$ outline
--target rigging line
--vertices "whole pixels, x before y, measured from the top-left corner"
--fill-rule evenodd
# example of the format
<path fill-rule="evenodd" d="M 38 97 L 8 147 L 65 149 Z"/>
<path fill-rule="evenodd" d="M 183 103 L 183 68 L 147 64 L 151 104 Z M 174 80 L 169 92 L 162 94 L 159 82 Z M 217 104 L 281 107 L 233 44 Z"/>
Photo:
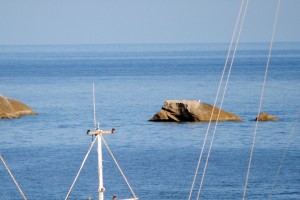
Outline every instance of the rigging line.
<path fill-rule="evenodd" d="M 202 176 L 198 192 L 197 199 L 198 200 L 200 199 L 200 195 L 205 176 L 208 163 L 212 147 L 218 124 L 220 114 L 223 104 L 225 97 L 225 96 L 227 89 L 230 76 L 236 53 L 240 38 L 241 32 L 243 27 L 244 21 L 246 15 L 249 2 L 249 0 L 247 0 L 246 3 L 242 19 L 241 21 L 241 25 L 240 25 L 238 34 L 237 39 L 231 61 L 228 73 L 226 80 L 224 89 L 220 105 L 219 110 L 214 128 L 214 129 L 211 140 L 208 153 L 206 159 L 205 165 L 204 167 Z"/>
<path fill-rule="evenodd" d="M 113 159 L 119 170 L 125 181 L 131 192 L 133 196 L 133 197 L 137 199 L 137 198 L 128 180 L 122 170 L 113 154 L 105 140 L 103 136 L 101 134 L 101 138 L 107 149 Z"/>
<path fill-rule="evenodd" d="M 258 113 L 257 116 L 259 116 L 259 114 L 261 111 L 262 104 L 264 93 L 267 77 L 268 71 L 271 55 L 273 43 L 275 35 L 275 31 L 276 29 L 278 16 L 280 5 L 281 0 L 278 0 L 275 18 L 273 26 L 272 35 L 269 48 L 268 57 L 265 70 L 264 79 L 261 92 L 260 101 L 258 109 Z M 244 189 L 243 196 L 243 200 L 245 199 L 247 189 L 248 181 L 250 173 L 251 163 L 252 160 L 255 143 L 257 132 L 258 127 L 258 123 L 259 121 L 257 119 L 255 126 L 254 132 L 253 135 L 253 139 L 250 156 L 249 160 L 247 174 Z"/>
<path fill-rule="evenodd" d="M 21 194 L 24 199 L 24 200 L 28 200 L 27 199 L 25 195 L 21 189 L 19 185 L 11 172 L 6 163 L 1 155 L 0 154 L 0 158 L 8 172 L 14 182 Z"/>
<path fill-rule="evenodd" d="M 94 116 L 94 125 L 95 131 L 97 129 L 96 114 L 96 109 L 95 94 L 95 85 L 93 82 L 93 102 Z"/>
<path fill-rule="evenodd" d="M 77 180 L 80 174 L 87 159 L 94 145 L 96 140 L 97 140 L 97 137 L 95 137 L 95 138 L 92 142 L 88 151 L 85 157 L 84 158 L 84 159 L 76 176 L 68 192 L 66 198 L 65 196 L 65 200 L 67 200 L 68 199 L 73 188 L 74 187 Z"/>
<path fill-rule="evenodd" d="M 225 63 L 223 69 L 217 92 L 215 99 L 214 104 L 210 118 L 208 125 L 203 143 L 198 161 L 196 169 L 192 183 L 191 189 L 189 195 L 188 200 L 192 199 L 191 198 L 195 183 L 199 169 L 203 154 L 204 149 L 207 139 L 208 134 L 212 120 L 213 115 L 215 107 L 216 106 L 220 91 L 221 87 L 224 77 L 225 72 L 227 67 L 227 65 L 232 47 L 236 33 L 237 29 L 240 19 L 241 14 L 243 9 L 245 0 L 242 0 L 242 1 L 238 15 L 235 25 L 229 48 L 227 54 Z"/>
<path fill-rule="evenodd" d="M 270 200 L 276 184 L 281 170 L 287 153 L 289 146 L 291 142 L 292 136 L 294 135 L 295 129 L 298 123 L 300 115 L 300 112 L 298 112 L 298 117 L 292 130 L 290 134 L 289 135 L 288 142 L 287 142 L 283 156 L 281 160 L 281 162 L 276 174 L 276 176 L 273 183 L 272 188 L 269 194 L 268 199 Z"/>

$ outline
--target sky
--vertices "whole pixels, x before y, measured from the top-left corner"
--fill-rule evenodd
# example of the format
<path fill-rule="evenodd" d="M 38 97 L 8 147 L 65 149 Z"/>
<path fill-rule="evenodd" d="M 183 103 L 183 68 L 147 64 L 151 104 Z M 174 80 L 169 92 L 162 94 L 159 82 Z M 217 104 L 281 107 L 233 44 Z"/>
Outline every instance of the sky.
<path fill-rule="evenodd" d="M 242 0 L 0 0 L 0 45 L 31 44 L 84 44 L 157 43 L 187 43 L 230 42 L 235 23 Z M 241 42 L 266 42 L 270 41 L 275 13 L 277 0 L 250 0 L 247 14 L 241 36 Z M 275 41 L 280 42 L 300 42 L 300 0 L 281 0 L 281 4 Z"/>

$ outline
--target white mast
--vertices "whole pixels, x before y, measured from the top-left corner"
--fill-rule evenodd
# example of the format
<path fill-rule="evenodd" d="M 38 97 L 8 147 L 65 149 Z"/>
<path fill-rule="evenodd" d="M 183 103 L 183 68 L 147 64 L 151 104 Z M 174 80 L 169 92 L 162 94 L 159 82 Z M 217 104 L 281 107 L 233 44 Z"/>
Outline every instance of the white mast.
<path fill-rule="evenodd" d="M 103 168 L 102 151 L 102 133 L 100 133 L 97 135 L 98 139 L 98 168 L 99 182 L 99 186 L 98 190 L 99 200 L 104 200 L 104 190 L 105 190 L 103 186 Z"/>
<path fill-rule="evenodd" d="M 98 140 L 97 142 L 98 148 L 97 146 L 98 158 L 98 199 L 100 200 L 104 200 L 104 195 L 103 178 L 103 167 L 102 150 L 102 133 L 99 131 L 99 133 L 95 133 Z M 94 116 L 94 125 L 95 131 L 99 130 L 99 123 L 97 128 L 96 111 L 95 93 L 95 86 L 93 82 L 93 98 Z"/>
<path fill-rule="evenodd" d="M 88 156 L 90 153 L 96 141 L 95 141 L 97 138 L 98 142 L 98 150 L 97 148 L 98 156 L 98 178 L 99 182 L 98 191 L 98 199 L 100 200 L 104 200 L 104 192 L 105 190 L 103 180 L 103 169 L 102 148 L 102 139 L 104 144 L 107 148 L 114 161 L 122 175 L 132 193 L 133 197 L 127 200 L 138 200 L 138 199 L 135 194 L 126 177 L 120 167 L 103 137 L 103 134 L 110 134 L 114 133 L 115 129 L 113 128 L 110 130 L 105 131 L 100 129 L 99 126 L 99 122 L 97 127 L 96 113 L 95 92 L 95 87 L 93 83 L 93 92 L 94 122 L 94 130 L 92 131 L 88 130 L 87 133 L 89 135 L 95 135 L 96 139 L 91 141 L 93 142 L 92 143 L 84 159 L 76 176 L 69 190 L 65 199 L 66 200 L 68 199 L 73 188 L 80 174 Z"/>
<path fill-rule="evenodd" d="M 98 190 L 98 199 L 100 200 L 104 200 L 104 192 L 105 190 L 103 182 L 103 168 L 102 149 L 102 134 L 111 134 L 113 133 L 115 129 L 114 128 L 109 131 L 104 131 L 100 130 L 99 126 L 99 122 L 97 127 L 96 124 L 97 123 L 96 116 L 96 111 L 95 92 L 95 87 L 93 82 L 93 96 L 94 114 L 94 123 L 95 131 L 88 131 L 88 134 L 96 135 L 96 136 L 98 140 L 98 150 L 97 148 L 98 156 L 98 179 L 99 183 Z"/>

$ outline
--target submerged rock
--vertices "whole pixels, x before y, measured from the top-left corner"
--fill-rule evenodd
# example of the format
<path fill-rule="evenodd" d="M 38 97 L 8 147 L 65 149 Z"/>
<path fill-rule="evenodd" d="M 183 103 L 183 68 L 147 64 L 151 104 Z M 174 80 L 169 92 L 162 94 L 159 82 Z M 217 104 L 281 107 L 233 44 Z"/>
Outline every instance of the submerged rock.
<path fill-rule="evenodd" d="M 34 115 L 38 114 L 34 111 L 28 106 L 24 104 L 19 101 L 14 99 L 10 99 L 4 96 L 0 95 L 0 119 L 7 119 L 18 118 L 24 115 Z"/>
<path fill-rule="evenodd" d="M 212 105 L 204 103 L 198 101 L 186 100 L 166 100 L 161 110 L 152 117 L 149 121 L 176 122 L 193 122 L 210 121 L 211 114 L 213 109 Z M 221 110 L 219 117 L 219 121 L 241 121 L 242 119 L 238 116 L 234 114 Z M 220 108 L 215 107 L 212 118 L 212 121 L 216 121 Z"/>
<path fill-rule="evenodd" d="M 275 121 L 280 119 L 278 118 L 273 116 L 267 113 L 265 113 L 261 112 L 258 117 L 255 118 L 255 121 Z"/>

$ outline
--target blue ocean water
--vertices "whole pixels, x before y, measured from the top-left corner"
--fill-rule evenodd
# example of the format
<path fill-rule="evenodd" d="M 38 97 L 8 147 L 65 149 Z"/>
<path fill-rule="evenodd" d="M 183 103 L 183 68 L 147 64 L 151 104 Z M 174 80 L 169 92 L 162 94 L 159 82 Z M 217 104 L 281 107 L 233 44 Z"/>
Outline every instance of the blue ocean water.
<path fill-rule="evenodd" d="M 144 200 L 163 199 L 187 199 L 208 123 L 156 123 L 148 121 L 161 107 L 166 99 L 191 99 L 213 104 L 227 53 L 228 44 L 183 44 L 123 45 L 66 45 L 32 46 L 0 46 L 0 93 L 6 96 L 18 99 L 30 106 L 40 114 L 33 116 L 28 116 L 15 120 L 0 120 L 0 153 L 10 167 L 28 199 L 64 199 L 90 145 L 92 138 L 86 134 L 86 129 L 93 129 L 92 83 L 96 84 L 96 97 L 97 117 L 103 129 L 116 128 L 116 133 L 105 138 L 139 198 Z M 294 130 L 288 150 L 271 199 L 300 199 L 300 152 L 299 119 L 300 81 L 300 43 L 275 43 L 269 69 L 262 110 L 280 118 L 280 121 L 259 123 L 246 199 L 267 199 L 270 192 L 290 135 Z M 234 62 L 223 109 L 241 116 L 244 122 L 219 122 L 201 193 L 201 199 L 242 199 L 255 124 L 254 119 L 257 114 L 268 51 L 268 43 L 249 43 L 240 45 Z M 97 152 L 94 148 L 69 199 L 97 199 Z M 115 193 L 119 199 L 131 197 L 130 192 L 105 148 L 104 151 L 104 171 L 105 197 L 109 200 Z M 0 164 L 0 199 L 18 199 L 22 198 L 2 164 Z M 204 159 L 201 164 L 193 198 L 196 197 L 204 164 Z M 207 145 L 204 154 L 208 151 Z"/>

